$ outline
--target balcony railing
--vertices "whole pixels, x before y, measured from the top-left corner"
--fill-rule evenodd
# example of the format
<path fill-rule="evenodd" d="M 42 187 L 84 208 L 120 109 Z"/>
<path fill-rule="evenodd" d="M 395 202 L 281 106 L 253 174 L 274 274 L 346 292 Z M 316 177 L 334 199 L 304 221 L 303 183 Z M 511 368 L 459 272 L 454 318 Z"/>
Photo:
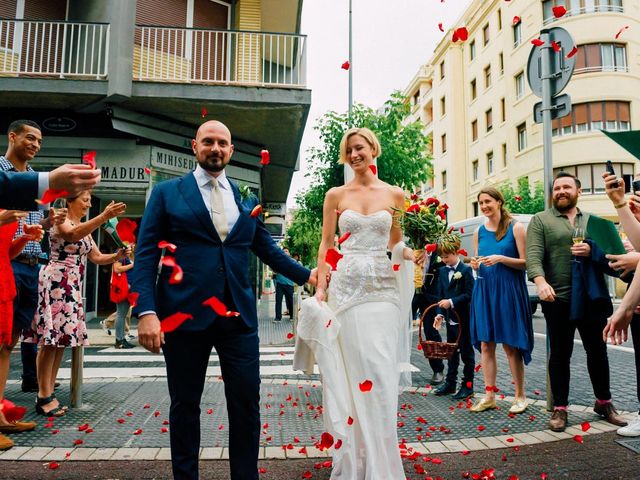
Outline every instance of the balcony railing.
<path fill-rule="evenodd" d="M 290 34 L 223 30 L 213 30 L 149 26 L 136 26 L 134 45 L 133 76 L 134 80 L 142 81 L 267 86 L 306 87 L 306 36 Z"/>
<path fill-rule="evenodd" d="M 621 5 L 603 4 L 594 5 L 587 5 L 589 6 L 567 8 L 567 11 L 562 18 L 584 14 L 600 12 L 610 12 L 623 13 L 625 8 Z M 543 24 L 546 25 L 554 22 L 558 20 L 555 16 L 551 14 L 547 14 L 548 16 L 544 19 Z"/>
<path fill-rule="evenodd" d="M 102 79 L 107 76 L 108 69 L 107 65 L 110 25 L 102 23 L 78 23 L 58 21 L 52 22 L 11 19 L 0 19 L 0 76 L 55 76 L 61 78 L 89 78 Z"/>

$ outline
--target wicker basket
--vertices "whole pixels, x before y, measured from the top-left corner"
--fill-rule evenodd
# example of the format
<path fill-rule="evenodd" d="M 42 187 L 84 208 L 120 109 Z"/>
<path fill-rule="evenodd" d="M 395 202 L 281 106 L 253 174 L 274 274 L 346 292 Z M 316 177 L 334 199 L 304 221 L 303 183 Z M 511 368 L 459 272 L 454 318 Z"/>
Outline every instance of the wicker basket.
<path fill-rule="evenodd" d="M 460 317 L 456 311 L 452 309 L 451 311 L 457 319 L 457 322 L 459 326 L 456 341 L 453 343 L 432 341 L 423 339 L 423 322 L 428 312 L 432 309 L 437 307 L 437 304 L 431 304 L 422 314 L 419 326 L 419 344 L 421 345 L 424 356 L 428 359 L 449 359 L 457 349 L 459 344 L 462 329 Z"/>

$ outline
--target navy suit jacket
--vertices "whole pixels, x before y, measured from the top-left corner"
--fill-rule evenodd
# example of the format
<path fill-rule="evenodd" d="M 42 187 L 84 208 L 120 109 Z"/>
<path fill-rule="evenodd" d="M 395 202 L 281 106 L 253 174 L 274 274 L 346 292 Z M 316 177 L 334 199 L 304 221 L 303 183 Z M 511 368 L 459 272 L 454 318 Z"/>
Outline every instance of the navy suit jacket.
<path fill-rule="evenodd" d="M 32 211 L 38 210 L 38 205 L 35 201 L 38 197 L 38 173 L 34 172 L 22 172 L 0 171 L 0 209 Z"/>
<path fill-rule="evenodd" d="M 448 278 L 449 272 L 447 266 L 439 267 L 438 290 L 438 294 L 439 300 L 446 299 L 452 299 L 454 308 L 462 321 L 468 324 L 469 318 L 469 308 L 474 285 L 474 279 L 471 267 L 460 261 L 457 266 L 454 274 L 460 272 L 463 276 L 458 279 L 452 278 L 450 283 Z M 444 315 L 448 320 L 450 310 L 437 307 L 437 313 Z M 451 314 L 451 320 L 456 322 L 457 320 L 455 316 Z"/>
<path fill-rule="evenodd" d="M 216 231 L 193 174 L 189 173 L 181 178 L 165 181 L 155 186 L 146 207 L 139 231 L 135 262 L 131 277 L 132 291 L 139 293 L 137 305 L 133 310 L 134 314 L 154 310 L 161 320 L 179 311 L 192 315 L 193 319 L 184 322 L 178 330 L 195 331 L 204 330 L 212 324 L 217 316 L 211 308 L 201 303 L 213 296 L 224 302 L 225 282 L 242 319 L 249 327 L 257 327 L 256 299 L 249 280 L 249 250 L 253 251 L 262 261 L 299 284 L 305 284 L 311 272 L 285 254 L 275 243 L 259 217 L 250 217 L 251 210 L 259 203 L 255 197 L 242 201 L 238 187 L 230 181 L 240 216 L 223 243 Z M 162 251 L 156 246 L 162 239 L 178 246 L 176 252 L 172 254 L 184 272 L 183 280 L 178 284 L 171 285 L 168 281 L 173 268 L 163 266 L 158 277 L 158 266 Z"/>

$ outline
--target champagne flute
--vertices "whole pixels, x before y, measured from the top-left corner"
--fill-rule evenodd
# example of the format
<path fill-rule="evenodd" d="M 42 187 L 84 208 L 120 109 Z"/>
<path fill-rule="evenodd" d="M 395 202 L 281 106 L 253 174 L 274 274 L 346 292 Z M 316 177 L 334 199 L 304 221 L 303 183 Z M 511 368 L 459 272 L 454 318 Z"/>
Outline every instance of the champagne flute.
<path fill-rule="evenodd" d="M 51 206 L 52 210 L 53 208 L 56 213 L 58 213 L 57 210 L 63 209 L 67 208 L 67 202 L 66 198 L 62 197 L 55 199 Z"/>
<path fill-rule="evenodd" d="M 577 226 L 573 229 L 572 237 L 572 241 L 574 245 L 578 244 L 583 242 L 585 238 L 585 232 L 583 227 Z M 574 256 L 575 257 L 571 260 L 579 263 L 579 260 Z"/>
<path fill-rule="evenodd" d="M 482 279 L 484 278 L 480 275 L 481 265 L 481 261 L 483 257 L 479 255 L 475 255 L 473 258 L 477 263 L 478 261 L 478 268 L 476 272 L 476 279 Z"/>

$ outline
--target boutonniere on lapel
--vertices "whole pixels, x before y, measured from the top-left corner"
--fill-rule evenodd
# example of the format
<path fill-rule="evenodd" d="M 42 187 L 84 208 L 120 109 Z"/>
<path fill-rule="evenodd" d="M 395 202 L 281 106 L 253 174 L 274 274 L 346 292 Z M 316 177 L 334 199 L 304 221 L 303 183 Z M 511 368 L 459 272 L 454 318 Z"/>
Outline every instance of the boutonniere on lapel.
<path fill-rule="evenodd" d="M 245 202 L 246 200 L 256 198 L 255 194 L 254 194 L 249 186 L 245 184 L 241 184 L 238 188 L 239 188 L 240 196 L 242 202 Z"/>
<path fill-rule="evenodd" d="M 458 280 L 462 278 L 462 273 L 460 272 L 455 272 L 453 276 L 454 281 L 455 280 Z"/>

